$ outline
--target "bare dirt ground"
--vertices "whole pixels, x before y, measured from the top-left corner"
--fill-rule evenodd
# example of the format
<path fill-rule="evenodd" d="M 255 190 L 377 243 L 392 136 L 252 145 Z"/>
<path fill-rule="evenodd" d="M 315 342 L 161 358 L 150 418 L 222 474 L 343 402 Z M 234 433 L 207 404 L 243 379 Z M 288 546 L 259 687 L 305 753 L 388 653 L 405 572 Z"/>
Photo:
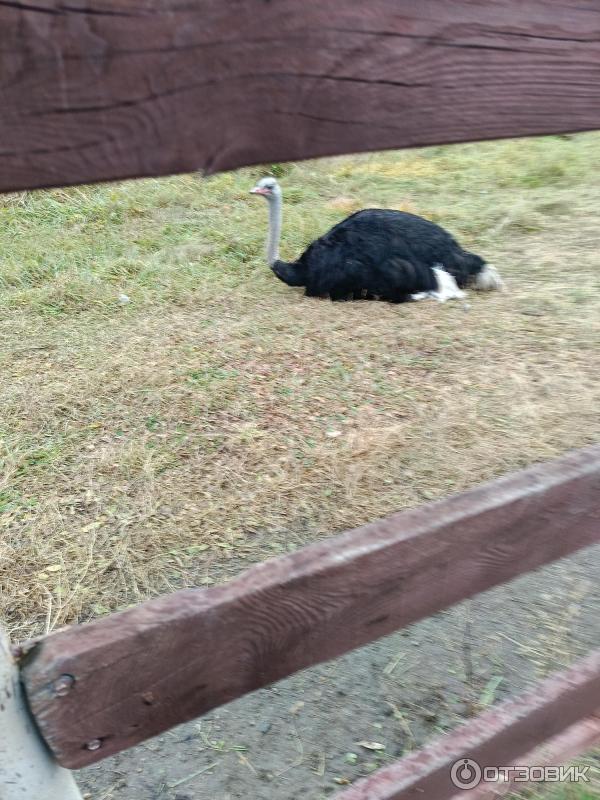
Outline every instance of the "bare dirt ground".
<path fill-rule="evenodd" d="M 596 547 L 473 599 L 354 653 L 311 669 L 214 711 L 203 719 L 182 726 L 140 746 L 79 772 L 76 777 L 83 791 L 94 800 L 321 800 L 330 797 L 349 783 L 413 749 L 491 703 L 519 691 L 591 649 L 600 642 L 600 548 Z M 591 758 L 593 784 L 586 786 L 586 794 L 559 796 L 585 798 L 600 797 L 600 759 Z M 382 744 L 385 749 L 368 750 L 358 742 Z"/>

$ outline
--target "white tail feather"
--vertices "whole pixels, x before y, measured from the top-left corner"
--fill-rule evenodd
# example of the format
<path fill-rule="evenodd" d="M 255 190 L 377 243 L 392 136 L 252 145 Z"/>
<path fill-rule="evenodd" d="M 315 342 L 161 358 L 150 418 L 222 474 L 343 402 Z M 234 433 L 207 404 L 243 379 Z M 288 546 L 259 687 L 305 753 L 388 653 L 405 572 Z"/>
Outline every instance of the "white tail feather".
<path fill-rule="evenodd" d="M 503 290 L 504 286 L 504 283 L 497 269 L 493 266 L 487 263 L 480 272 L 475 277 L 473 287 L 475 290 L 482 291 Z"/>
<path fill-rule="evenodd" d="M 458 286 L 454 277 L 441 267 L 433 267 L 433 271 L 435 275 L 438 287 L 436 291 L 431 292 L 431 296 L 439 302 L 443 303 L 451 299 L 461 299 L 465 297 L 465 293 Z"/>

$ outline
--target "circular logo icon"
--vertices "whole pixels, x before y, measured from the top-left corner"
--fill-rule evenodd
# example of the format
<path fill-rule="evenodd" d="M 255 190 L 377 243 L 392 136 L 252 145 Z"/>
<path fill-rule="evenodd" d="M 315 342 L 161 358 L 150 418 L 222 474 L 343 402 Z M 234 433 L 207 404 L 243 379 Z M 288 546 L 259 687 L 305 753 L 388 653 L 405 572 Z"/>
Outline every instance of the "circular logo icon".
<path fill-rule="evenodd" d="M 460 759 L 454 763 L 451 769 L 451 780 L 454 786 L 462 790 L 467 790 L 475 788 L 480 782 L 482 777 L 482 770 L 479 764 L 473 759 Z"/>

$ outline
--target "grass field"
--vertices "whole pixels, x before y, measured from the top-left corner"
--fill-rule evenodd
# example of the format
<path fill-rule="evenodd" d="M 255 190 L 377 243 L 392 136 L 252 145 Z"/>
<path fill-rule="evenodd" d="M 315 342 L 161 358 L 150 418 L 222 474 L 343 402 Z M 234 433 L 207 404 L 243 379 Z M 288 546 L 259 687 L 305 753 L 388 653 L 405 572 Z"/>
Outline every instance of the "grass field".
<path fill-rule="evenodd" d="M 468 304 L 333 303 L 305 298 L 277 281 L 262 264 L 267 209 L 247 192 L 261 171 L 250 169 L 205 180 L 196 175 L 8 196 L 1 200 L 0 334 L 1 344 L 0 612 L 16 639 L 96 616 L 183 585 L 204 585 L 219 579 L 222 569 L 267 556 L 402 508 L 454 492 L 505 472 L 599 439 L 600 205 L 600 134 L 590 134 L 381 154 L 273 167 L 285 190 L 283 257 L 293 257 L 313 238 L 353 209 L 374 205 L 410 210 L 442 223 L 465 244 L 494 262 L 508 282 L 508 293 L 470 296 Z"/>

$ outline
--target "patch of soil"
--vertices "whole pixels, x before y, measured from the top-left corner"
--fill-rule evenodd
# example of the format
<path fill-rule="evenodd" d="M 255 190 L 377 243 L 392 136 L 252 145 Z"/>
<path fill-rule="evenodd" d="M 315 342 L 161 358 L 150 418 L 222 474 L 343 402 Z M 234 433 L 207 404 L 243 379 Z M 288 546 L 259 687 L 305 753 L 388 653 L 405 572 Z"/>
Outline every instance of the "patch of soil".
<path fill-rule="evenodd" d="M 594 547 L 564 561 L 493 590 L 342 658 L 304 671 L 269 688 L 255 692 L 192 722 L 75 774 L 85 798 L 92 800 L 281 800 L 324 800 L 360 777 L 419 746 L 438 733 L 447 731 L 466 717 L 559 669 L 600 643 L 600 547 Z M 364 743 L 376 744 L 380 749 L 368 749 Z"/>

